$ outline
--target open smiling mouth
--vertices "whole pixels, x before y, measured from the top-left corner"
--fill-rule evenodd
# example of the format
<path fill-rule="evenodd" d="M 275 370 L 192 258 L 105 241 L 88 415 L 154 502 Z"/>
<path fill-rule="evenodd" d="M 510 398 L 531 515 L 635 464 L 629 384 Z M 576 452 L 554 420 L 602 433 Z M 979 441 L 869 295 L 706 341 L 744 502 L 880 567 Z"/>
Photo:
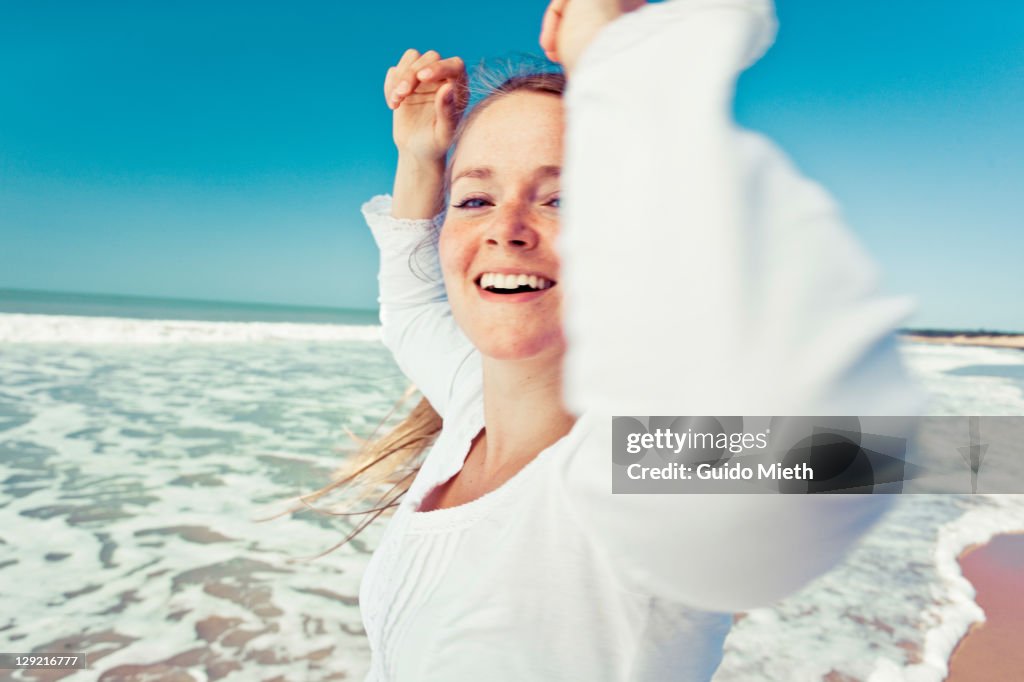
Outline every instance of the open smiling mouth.
<path fill-rule="evenodd" d="M 485 273 L 476 279 L 476 284 L 483 290 L 498 294 L 513 294 L 540 291 L 553 287 L 556 283 L 543 277 L 533 275 L 517 274 Z"/>

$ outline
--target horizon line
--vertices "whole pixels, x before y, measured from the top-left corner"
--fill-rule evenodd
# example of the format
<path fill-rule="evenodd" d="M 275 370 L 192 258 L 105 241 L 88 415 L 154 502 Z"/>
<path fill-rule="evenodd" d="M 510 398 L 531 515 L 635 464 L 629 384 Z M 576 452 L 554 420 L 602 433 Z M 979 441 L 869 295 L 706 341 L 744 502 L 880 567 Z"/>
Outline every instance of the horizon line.
<path fill-rule="evenodd" d="M 12 292 L 32 294 L 45 294 L 84 297 L 106 297 L 130 300 L 195 303 L 206 304 L 223 304 L 246 307 L 281 308 L 300 309 L 314 311 L 333 311 L 379 313 L 379 308 L 363 308 L 332 306 L 297 303 L 278 303 L 263 301 L 246 301 L 217 299 L 189 298 L 140 294 L 132 294 L 86 291 L 78 291 L 39 289 L 30 289 L 15 287 L 6 287 L 0 286 L 0 297 L 6 292 Z"/>

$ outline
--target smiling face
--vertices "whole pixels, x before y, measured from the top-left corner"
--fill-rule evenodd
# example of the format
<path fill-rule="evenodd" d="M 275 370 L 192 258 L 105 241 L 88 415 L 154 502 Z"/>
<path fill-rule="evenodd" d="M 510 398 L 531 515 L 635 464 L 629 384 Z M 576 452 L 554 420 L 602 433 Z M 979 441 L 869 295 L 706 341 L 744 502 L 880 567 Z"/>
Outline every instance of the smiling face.
<path fill-rule="evenodd" d="M 450 200 L 439 243 L 440 259 L 451 309 L 458 324 L 481 353 L 497 360 L 525 359 L 564 353 L 565 345 L 561 324 L 561 292 L 558 286 L 559 265 L 555 244 L 559 223 L 560 172 L 562 160 L 563 114 L 561 99 L 556 95 L 522 90 L 504 96 L 488 104 L 465 129 L 453 156 L 451 170 Z"/>

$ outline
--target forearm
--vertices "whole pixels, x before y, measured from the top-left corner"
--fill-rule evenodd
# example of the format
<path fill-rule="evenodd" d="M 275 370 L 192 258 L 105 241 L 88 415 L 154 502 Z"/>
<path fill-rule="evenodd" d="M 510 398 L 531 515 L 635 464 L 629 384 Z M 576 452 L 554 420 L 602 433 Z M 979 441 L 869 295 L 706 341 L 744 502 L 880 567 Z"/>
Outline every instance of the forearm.
<path fill-rule="evenodd" d="M 362 206 L 362 212 L 380 250 L 379 284 L 380 288 L 381 338 L 406 376 L 413 381 L 439 414 L 444 415 L 448 398 L 458 369 L 474 349 L 454 322 L 447 300 L 436 249 L 429 239 L 434 228 L 430 220 L 394 218 L 390 196 L 376 196 Z M 411 258 L 415 258 L 415 267 L 410 267 Z M 429 248 L 421 248 L 426 242 Z"/>
<path fill-rule="evenodd" d="M 400 151 L 396 171 L 393 192 L 392 216 L 401 219 L 430 219 L 439 213 L 443 206 L 443 190 L 444 162 L 443 158 L 432 161 L 425 161 Z"/>

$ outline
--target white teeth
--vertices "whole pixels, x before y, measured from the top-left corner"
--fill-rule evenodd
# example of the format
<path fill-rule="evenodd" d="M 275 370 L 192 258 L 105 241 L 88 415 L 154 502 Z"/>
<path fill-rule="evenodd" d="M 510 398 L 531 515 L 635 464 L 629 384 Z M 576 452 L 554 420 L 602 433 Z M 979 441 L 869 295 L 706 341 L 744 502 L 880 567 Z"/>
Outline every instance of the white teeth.
<path fill-rule="evenodd" d="M 495 289 L 512 290 L 520 287 L 527 286 L 535 290 L 543 290 L 551 287 L 552 283 L 548 280 L 542 277 L 534 275 L 520 274 L 485 273 L 480 276 L 479 284 L 481 288 L 488 289 Z"/>

